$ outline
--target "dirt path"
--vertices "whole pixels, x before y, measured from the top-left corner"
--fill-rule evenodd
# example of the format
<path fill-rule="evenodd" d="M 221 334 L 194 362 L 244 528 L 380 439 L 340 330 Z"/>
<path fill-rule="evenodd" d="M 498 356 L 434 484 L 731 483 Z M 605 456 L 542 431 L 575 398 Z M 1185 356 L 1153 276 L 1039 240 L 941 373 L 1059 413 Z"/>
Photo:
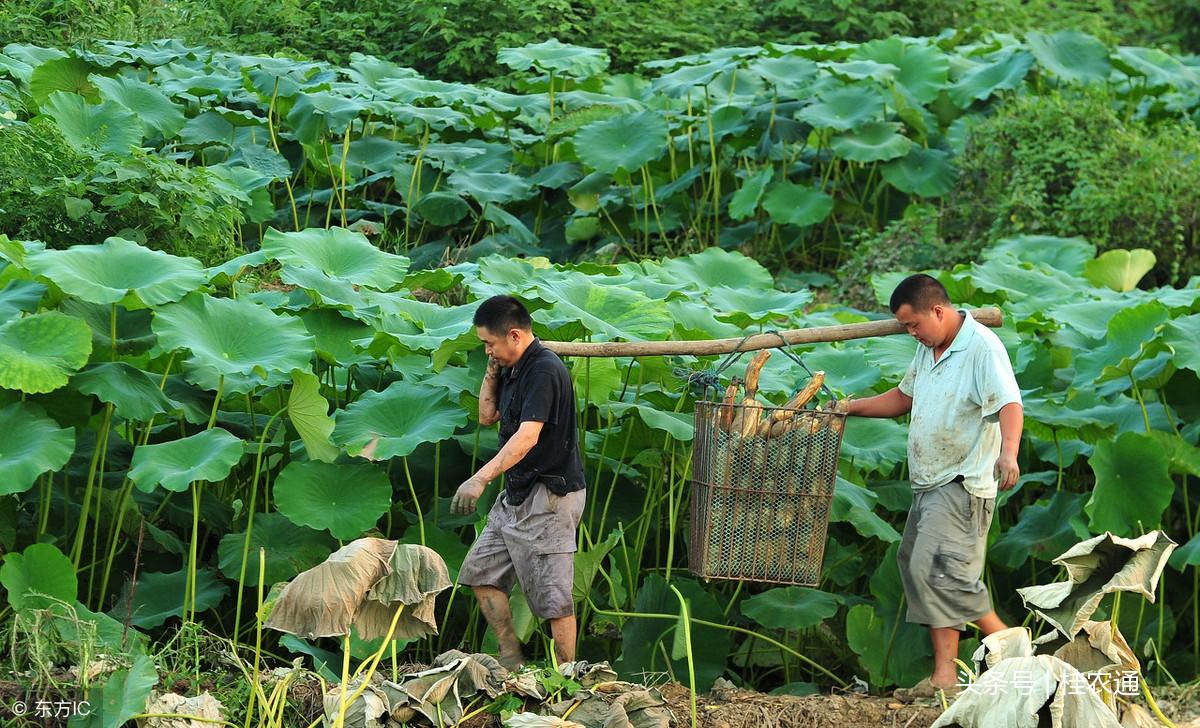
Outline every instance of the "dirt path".
<path fill-rule="evenodd" d="M 891 698 L 854 695 L 823 695 L 804 697 L 767 695 L 751 691 L 717 687 L 711 694 L 698 697 L 698 724 L 704 728 L 822 728 L 827 726 L 841 728 L 928 728 L 941 713 L 940 708 L 918 705 L 904 705 Z M 690 724 L 690 706 L 688 689 L 676 683 L 659 687 L 682 727 Z"/>

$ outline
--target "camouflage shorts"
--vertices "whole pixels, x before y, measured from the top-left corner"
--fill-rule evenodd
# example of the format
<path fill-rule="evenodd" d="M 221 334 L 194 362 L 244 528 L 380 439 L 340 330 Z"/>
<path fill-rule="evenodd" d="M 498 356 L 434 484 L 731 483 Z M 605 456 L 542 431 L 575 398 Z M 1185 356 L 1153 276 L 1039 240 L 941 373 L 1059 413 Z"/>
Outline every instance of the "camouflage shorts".
<path fill-rule="evenodd" d="M 459 583 L 472 586 L 491 586 L 508 593 L 515 582 L 519 582 L 533 614 L 546 620 L 574 614 L 572 594 L 574 553 L 576 549 L 576 530 L 584 508 L 586 491 L 582 490 L 559 496 L 550 493 L 540 481 L 520 505 L 510 506 L 503 491 L 489 512 L 487 525 L 467 554 L 459 575 Z"/>

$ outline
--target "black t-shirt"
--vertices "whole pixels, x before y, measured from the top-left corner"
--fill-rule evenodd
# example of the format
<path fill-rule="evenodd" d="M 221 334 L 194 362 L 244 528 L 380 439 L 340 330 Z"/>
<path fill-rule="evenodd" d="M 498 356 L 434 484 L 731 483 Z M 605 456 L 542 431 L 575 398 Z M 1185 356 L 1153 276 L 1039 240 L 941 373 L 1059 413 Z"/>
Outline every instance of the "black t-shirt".
<path fill-rule="evenodd" d="M 559 357 L 535 338 L 515 366 L 501 372 L 499 403 L 500 418 L 499 441 L 501 447 L 515 434 L 523 421 L 538 421 L 544 423 L 537 442 L 524 458 L 505 473 L 507 501 L 514 506 L 523 502 L 540 479 L 553 494 L 562 495 L 586 488 L 578 440 L 573 384 L 567 369 Z"/>

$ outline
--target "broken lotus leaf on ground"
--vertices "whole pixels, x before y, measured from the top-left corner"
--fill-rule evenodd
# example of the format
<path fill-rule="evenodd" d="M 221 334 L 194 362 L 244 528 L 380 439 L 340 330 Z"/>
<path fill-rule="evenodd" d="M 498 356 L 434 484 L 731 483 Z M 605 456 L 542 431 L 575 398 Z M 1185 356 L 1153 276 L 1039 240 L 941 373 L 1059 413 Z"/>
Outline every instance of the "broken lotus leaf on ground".
<path fill-rule="evenodd" d="M 570 719 L 581 724 L 586 728 L 670 728 L 673 716 L 662 695 L 656 690 L 627 683 L 619 683 L 625 688 L 611 694 L 593 693 L 580 700 L 575 699 L 564 701 L 547 707 L 551 713 L 560 716 L 570 710 Z M 611 682 L 606 685 L 618 685 Z"/>
<path fill-rule="evenodd" d="M 376 538 L 362 538 L 351 542 L 331 555 L 326 561 L 298 575 L 280 593 L 264 626 L 307 639 L 348 635 L 353 627 L 364 641 L 384 637 L 397 608 L 405 607 L 393 635 L 395 639 L 418 638 L 436 632 L 433 603 L 437 593 L 450 586 L 447 569 L 440 555 L 425 547 Z"/>
<path fill-rule="evenodd" d="M 358 696 L 346 706 L 343 723 L 344 728 L 383 728 L 387 726 L 389 713 L 387 696 L 382 689 L 373 684 L 368 684 Z M 326 725 L 334 725 L 341 708 L 341 686 L 334 686 L 324 695 L 323 704 L 325 713 Z M 361 678 L 348 683 L 348 695 L 353 695 L 361 684 Z"/>
<path fill-rule="evenodd" d="M 532 712 L 516 713 L 502 723 L 507 728 L 587 728 L 576 722 L 552 715 L 542 715 Z"/>
<path fill-rule="evenodd" d="M 1110 621 L 1088 621 L 1083 625 L 1081 633 L 1069 641 L 1056 632 L 1050 632 L 1034 642 L 1040 654 L 1051 654 L 1067 662 L 1083 673 L 1100 672 L 1140 672 L 1140 662 L 1120 631 L 1116 629 Z"/>
<path fill-rule="evenodd" d="M 994 667 L 1002 660 L 1017 657 L 1030 657 L 1035 653 L 1029 630 L 1023 627 L 1013 627 L 998 631 L 984 637 L 980 646 L 973 655 L 977 674 L 981 674 Z"/>
<path fill-rule="evenodd" d="M 219 723 L 224 720 L 222 703 L 206 691 L 199 695 L 188 698 L 172 692 L 152 696 L 147 705 L 145 713 L 152 715 L 176 715 L 189 717 L 149 717 L 144 724 L 144 728 L 208 728 L 215 723 Z"/>
<path fill-rule="evenodd" d="M 418 715 L 424 716 L 431 724 L 438 725 L 439 717 L 444 726 L 456 725 L 464 715 L 463 703 L 481 691 L 490 699 L 499 696 L 503 691 L 503 684 L 508 671 L 493 657 L 483 654 L 467 654 L 453 650 L 436 657 L 433 668 L 404 676 L 399 682 L 384 681 L 382 687 L 389 701 L 391 719 L 399 723 L 409 723 Z"/>
<path fill-rule="evenodd" d="M 1115 715 L 1094 691 L 1083 674 L 1061 659 L 1048 655 L 1037 655 L 1029 657 L 1014 657 L 1002 660 L 982 675 L 957 697 L 947 710 L 933 723 L 931 728 L 991 728 L 999 718 L 1003 725 L 1015 728 L 1036 728 L 1042 725 L 1040 715 L 1048 716 L 1050 728 L 1120 728 Z"/>
<path fill-rule="evenodd" d="M 1028 608 L 1047 621 L 1067 638 L 1074 638 L 1097 608 L 1105 595 L 1112 592 L 1129 591 L 1140 593 L 1153 603 L 1155 599 L 1155 587 L 1176 543 L 1160 531 L 1154 531 L 1134 539 L 1127 539 L 1107 533 L 1079 542 L 1051 562 L 1066 568 L 1068 581 L 1022 588 L 1017 591 Z"/>

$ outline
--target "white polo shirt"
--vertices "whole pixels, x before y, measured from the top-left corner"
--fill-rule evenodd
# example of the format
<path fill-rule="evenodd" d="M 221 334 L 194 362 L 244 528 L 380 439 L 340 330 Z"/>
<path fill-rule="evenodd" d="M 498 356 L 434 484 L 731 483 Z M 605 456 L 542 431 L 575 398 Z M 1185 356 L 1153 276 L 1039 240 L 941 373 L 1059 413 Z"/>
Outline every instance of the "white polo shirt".
<path fill-rule="evenodd" d="M 908 435 L 908 459 L 910 479 L 915 490 L 924 490 L 943 485 L 962 475 L 964 488 L 974 495 L 985 498 L 996 497 L 997 485 L 994 469 L 1002 444 L 998 413 L 1007 404 L 1021 402 L 1021 396 L 1006 350 L 997 336 L 973 318 L 967 310 L 959 309 L 965 316 L 963 324 L 952 343 L 935 364 L 932 347 L 919 346 L 898 389 L 913 399 Z"/>

